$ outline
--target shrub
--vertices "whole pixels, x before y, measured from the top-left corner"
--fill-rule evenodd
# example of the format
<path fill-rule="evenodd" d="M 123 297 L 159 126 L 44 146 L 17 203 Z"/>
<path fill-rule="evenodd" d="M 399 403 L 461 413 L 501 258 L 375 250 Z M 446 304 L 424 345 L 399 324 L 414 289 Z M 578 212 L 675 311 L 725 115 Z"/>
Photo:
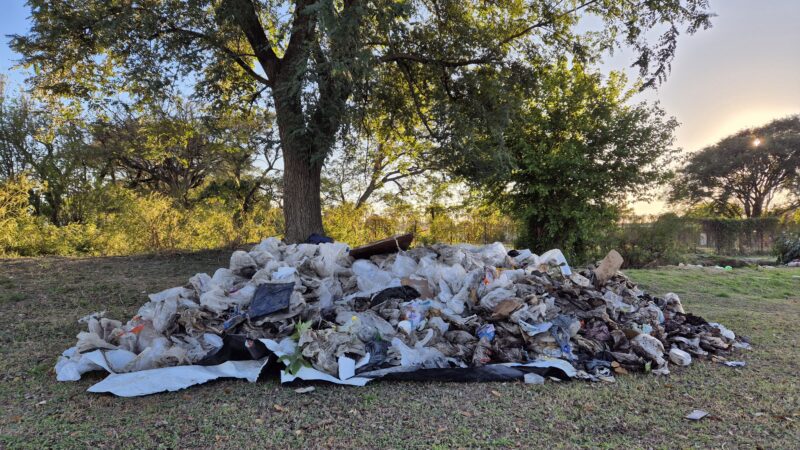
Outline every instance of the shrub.
<path fill-rule="evenodd" d="M 773 249 L 778 259 L 778 262 L 784 264 L 800 258 L 800 234 L 783 234 L 775 240 Z"/>
<path fill-rule="evenodd" d="M 609 240 L 610 246 L 603 249 L 604 252 L 612 248 L 616 249 L 623 257 L 625 261 L 624 267 L 638 267 L 673 264 L 678 263 L 683 253 L 687 250 L 679 237 L 688 232 L 693 225 L 673 214 L 664 214 L 652 223 L 638 223 L 622 225 L 615 231 Z"/>

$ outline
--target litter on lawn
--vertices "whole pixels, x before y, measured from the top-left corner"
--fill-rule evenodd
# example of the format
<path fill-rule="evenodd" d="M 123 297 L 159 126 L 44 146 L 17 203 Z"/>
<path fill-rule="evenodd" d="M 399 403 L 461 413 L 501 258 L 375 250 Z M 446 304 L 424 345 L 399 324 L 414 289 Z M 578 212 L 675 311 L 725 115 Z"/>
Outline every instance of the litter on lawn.
<path fill-rule="evenodd" d="M 181 389 L 221 377 L 243 378 L 253 382 L 264 372 L 278 372 L 282 382 L 318 380 L 360 386 L 374 380 L 522 381 L 536 385 L 549 378 L 613 382 L 616 375 L 636 372 L 668 375 L 670 363 L 686 367 L 695 359 L 727 354 L 734 348 L 750 348 L 748 343 L 728 329 L 686 312 L 678 296 L 671 293 L 661 298 L 646 294 L 620 272 L 622 257 L 613 250 L 596 267 L 574 272 L 558 249 L 539 256 L 528 250 L 507 250 L 500 242 L 484 246 L 440 245 L 408 249 L 414 236 L 402 235 L 352 250 L 323 236 L 312 236 L 311 243 L 286 245 L 276 238 L 268 238 L 248 251 L 234 251 L 229 267 L 191 277 L 187 284 L 149 295 L 149 299 L 126 324 L 97 312 L 81 319 L 89 329 L 77 335 L 77 344 L 63 353 L 55 367 L 58 381 L 75 381 L 88 371 L 105 370 L 111 374 L 88 391 L 134 396 Z"/>

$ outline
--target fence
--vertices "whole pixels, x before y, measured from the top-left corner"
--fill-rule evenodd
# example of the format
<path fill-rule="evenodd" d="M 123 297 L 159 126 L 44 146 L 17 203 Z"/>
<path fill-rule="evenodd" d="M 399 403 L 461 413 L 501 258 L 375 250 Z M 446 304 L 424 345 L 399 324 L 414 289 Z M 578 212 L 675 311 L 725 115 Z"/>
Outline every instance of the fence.
<path fill-rule="evenodd" d="M 689 250 L 709 250 L 719 255 L 763 255 L 771 253 L 775 240 L 783 233 L 795 233 L 800 231 L 800 225 L 794 222 L 784 221 L 777 217 L 767 217 L 765 218 L 735 219 L 706 219 L 680 218 L 674 231 L 674 238 Z"/>

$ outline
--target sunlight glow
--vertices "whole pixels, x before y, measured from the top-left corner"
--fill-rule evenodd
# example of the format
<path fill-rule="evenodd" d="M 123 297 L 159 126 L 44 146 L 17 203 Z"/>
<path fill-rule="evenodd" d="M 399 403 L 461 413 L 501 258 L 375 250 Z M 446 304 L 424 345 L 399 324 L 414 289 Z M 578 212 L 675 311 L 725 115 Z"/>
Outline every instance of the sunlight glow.
<path fill-rule="evenodd" d="M 761 143 L 762 142 L 760 138 L 755 138 L 753 141 L 753 145 L 754 147 L 758 147 Z"/>

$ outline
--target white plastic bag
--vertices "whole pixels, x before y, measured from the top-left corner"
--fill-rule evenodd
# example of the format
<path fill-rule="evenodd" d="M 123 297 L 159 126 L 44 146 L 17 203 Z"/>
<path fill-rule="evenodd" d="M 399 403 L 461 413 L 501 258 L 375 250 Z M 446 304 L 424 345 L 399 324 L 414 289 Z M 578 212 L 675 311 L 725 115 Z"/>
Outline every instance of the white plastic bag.
<path fill-rule="evenodd" d="M 480 305 L 486 309 L 493 310 L 498 303 L 506 299 L 516 297 L 514 292 L 504 288 L 500 288 L 491 291 L 484 295 L 480 300 Z"/>
<path fill-rule="evenodd" d="M 394 262 L 392 266 L 392 273 L 395 277 L 400 278 L 407 278 L 411 276 L 417 269 L 417 265 L 416 261 L 412 258 L 408 256 L 401 254 L 397 254 Z"/>
<path fill-rule="evenodd" d="M 416 343 L 414 347 L 409 347 L 398 338 L 393 338 L 391 342 L 391 349 L 400 356 L 400 365 L 407 367 L 430 368 L 443 368 L 448 366 L 447 360 L 446 356 L 437 349 L 433 347 L 424 347 L 433 335 L 433 330 L 429 330 L 426 338 Z"/>
<path fill-rule="evenodd" d="M 80 380 L 82 374 L 91 371 L 103 369 L 78 352 L 76 347 L 71 347 L 63 352 L 59 358 L 55 366 L 56 377 L 57 381 L 76 381 Z"/>
<path fill-rule="evenodd" d="M 320 255 L 315 262 L 315 267 L 318 274 L 322 277 L 331 277 L 343 268 L 341 262 L 345 257 L 349 248 L 346 244 L 340 243 L 323 243 L 318 246 Z"/>
<path fill-rule="evenodd" d="M 218 314 L 222 313 L 231 306 L 230 299 L 225 295 L 225 291 L 221 288 L 216 286 L 214 288 L 200 296 L 200 305 Z"/>
<path fill-rule="evenodd" d="M 253 248 L 253 251 L 261 251 L 270 253 L 274 258 L 279 260 L 283 258 L 282 252 L 283 248 L 283 245 L 280 240 L 274 237 L 270 237 L 262 240 L 258 245 Z"/>
<path fill-rule="evenodd" d="M 257 263 L 246 251 L 238 250 L 233 252 L 230 259 L 229 268 L 234 274 L 238 274 L 244 276 L 249 271 L 251 276 L 257 269 Z"/>
<path fill-rule="evenodd" d="M 546 265 L 551 265 L 560 266 L 561 273 L 565 276 L 570 276 L 572 273 L 571 269 L 566 260 L 562 252 L 558 249 L 551 249 L 535 259 L 535 265 L 539 266 Z"/>
<path fill-rule="evenodd" d="M 482 247 L 479 252 L 481 258 L 487 265 L 494 266 L 499 266 L 503 265 L 508 252 L 502 243 L 496 242 Z"/>
<path fill-rule="evenodd" d="M 192 291 L 181 286 L 161 291 L 153 294 L 149 294 L 149 299 L 154 302 L 159 302 L 163 301 L 167 299 L 176 299 L 180 297 L 188 298 L 192 296 Z"/>
<path fill-rule="evenodd" d="M 230 290 L 236 282 L 236 277 L 230 269 L 220 268 L 217 269 L 212 277 L 212 283 L 216 286 L 224 290 Z"/>
<path fill-rule="evenodd" d="M 320 284 L 316 291 L 316 294 L 319 300 L 319 305 L 321 309 L 326 309 L 332 306 L 334 301 L 342 297 L 343 294 L 341 284 L 334 278 L 326 278 L 321 280 Z"/>
<path fill-rule="evenodd" d="M 376 292 L 391 287 L 393 278 L 391 273 L 381 270 L 374 264 L 367 260 L 356 260 L 352 266 L 352 270 L 357 279 L 357 284 L 360 291 L 366 294 Z M 399 280 L 395 280 L 398 281 L 393 285 L 399 285 Z"/>
<path fill-rule="evenodd" d="M 189 279 L 190 284 L 192 285 L 195 291 L 197 298 L 214 287 L 214 284 L 211 277 L 205 273 L 197 273 Z"/>
<path fill-rule="evenodd" d="M 229 293 L 228 297 L 231 303 L 238 306 L 243 307 L 249 305 L 255 293 L 256 287 L 252 284 L 246 284 L 246 285 L 234 292 Z"/>
<path fill-rule="evenodd" d="M 177 311 L 178 302 L 177 298 L 173 297 L 161 302 L 155 303 L 154 312 L 152 320 L 153 326 L 158 333 L 163 333 L 173 325 Z"/>

